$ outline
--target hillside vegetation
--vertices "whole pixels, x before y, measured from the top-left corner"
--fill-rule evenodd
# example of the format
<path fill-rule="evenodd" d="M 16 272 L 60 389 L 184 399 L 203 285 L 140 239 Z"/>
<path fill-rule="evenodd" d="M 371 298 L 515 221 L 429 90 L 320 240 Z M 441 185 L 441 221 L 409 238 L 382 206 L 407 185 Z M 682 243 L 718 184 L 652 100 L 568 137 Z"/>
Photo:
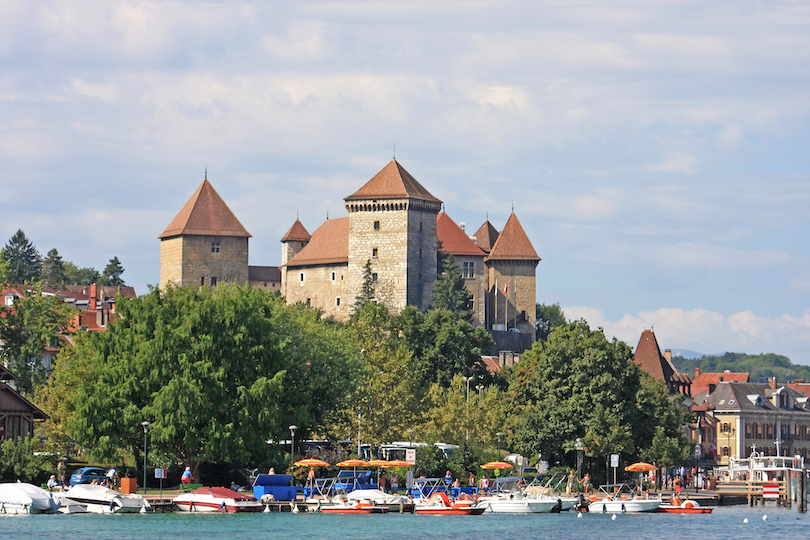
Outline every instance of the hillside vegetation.
<path fill-rule="evenodd" d="M 719 373 L 726 370 L 739 373 L 749 372 L 749 382 L 762 383 L 767 382 L 770 377 L 776 377 L 778 382 L 789 382 L 798 379 L 810 381 L 810 366 L 793 364 L 788 357 L 771 353 L 758 354 L 732 353 L 728 352 L 722 355 L 704 356 L 698 359 L 688 359 L 681 356 L 673 356 L 673 363 L 678 371 L 693 378 L 696 368 L 700 368 L 701 373 Z"/>

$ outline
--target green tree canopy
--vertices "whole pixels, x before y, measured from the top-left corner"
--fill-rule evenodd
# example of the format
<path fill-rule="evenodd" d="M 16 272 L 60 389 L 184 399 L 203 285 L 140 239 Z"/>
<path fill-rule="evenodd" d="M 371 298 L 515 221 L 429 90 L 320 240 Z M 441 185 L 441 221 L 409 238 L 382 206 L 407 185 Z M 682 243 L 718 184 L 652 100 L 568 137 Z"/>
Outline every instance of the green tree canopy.
<path fill-rule="evenodd" d="M 43 262 L 42 277 L 43 282 L 48 286 L 54 288 L 61 288 L 65 282 L 65 265 L 56 248 L 49 250 L 45 259 Z"/>
<path fill-rule="evenodd" d="M 98 271 L 90 267 L 81 268 L 69 261 L 64 262 L 65 284 L 74 285 L 90 285 L 99 282 L 101 277 Z"/>
<path fill-rule="evenodd" d="M 195 468 L 200 461 L 261 462 L 267 455 L 266 440 L 289 438 L 288 424 L 297 424 L 302 435 L 329 419 L 334 409 L 342 407 L 358 370 L 355 350 L 336 328 L 321 323 L 319 312 L 300 305 L 285 306 L 283 298 L 257 288 L 224 284 L 216 288 L 171 287 L 137 298 L 118 299 L 118 320 L 105 332 L 80 335 L 68 365 L 55 372 L 53 393 L 62 393 L 66 431 L 79 442 L 90 447 L 99 459 L 110 459 L 127 449 L 137 455 L 143 442 L 141 421 L 150 421 L 150 447 Z M 72 371 L 86 375 L 80 380 L 70 377 Z"/>
<path fill-rule="evenodd" d="M 565 325 L 566 321 L 563 310 L 561 308 L 559 303 L 549 305 L 538 303 L 536 306 L 536 341 L 546 340 L 553 329 L 557 327 Z"/>
<path fill-rule="evenodd" d="M 356 296 L 354 306 L 354 312 L 362 310 L 365 305 L 375 301 L 375 293 L 373 275 L 373 270 L 370 258 L 364 266 L 361 289 L 358 295 Z"/>
<path fill-rule="evenodd" d="M 427 383 L 437 383 L 447 388 L 455 375 L 470 376 L 475 378 L 473 385 L 481 383 L 488 385 L 493 383 L 492 377 L 480 359 L 481 355 L 488 354 L 494 344 L 490 335 L 481 327 L 473 328 L 470 323 L 459 319 L 450 311 L 437 309 L 422 313 L 412 305 L 402 311 L 395 323 L 402 333 L 405 343 L 417 361 L 419 378 Z"/>
<path fill-rule="evenodd" d="M 30 394 L 41 387 L 48 375 L 42 363 L 42 355 L 46 347 L 59 348 L 58 338 L 60 334 L 69 334 L 71 319 L 75 311 L 56 296 L 42 294 L 42 287 L 40 283 L 26 283 L 26 297 L 17 299 L 12 306 L 0 306 L 0 339 L 4 343 L 0 350 L 0 356 L 20 380 L 15 383 L 18 390 L 25 394 Z"/>
<path fill-rule="evenodd" d="M 111 259 L 105 268 L 99 281 L 99 284 L 113 286 L 120 286 L 125 284 L 121 276 L 125 271 L 117 256 Z"/>
<path fill-rule="evenodd" d="M 537 455 L 540 451 L 548 460 L 572 463 L 575 458 L 573 447 L 576 438 L 581 438 L 587 448 L 586 455 L 604 458 L 613 452 L 638 457 L 641 450 L 650 447 L 658 426 L 662 427 L 664 436 L 676 438 L 684 419 L 683 412 L 673 405 L 662 382 L 652 380 L 632 360 L 632 351 L 628 345 L 615 339 L 607 341 L 602 330 L 591 330 L 585 321 L 580 320 L 559 328 L 544 342 L 536 342 L 532 350 L 525 354 L 516 368 L 508 392 L 509 406 L 515 413 L 510 420 L 511 434 L 507 434 L 516 449 L 527 455 Z"/>
<path fill-rule="evenodd" d="M 40 255 L 33 243 L 27 238 L 24 232 L 20 229 L 11 237 L 3 250 L 3 257 L 8 263 L 8 280 L 12 283 L 22 283 L 33 280 L 39 279 L 42 266 L 42 260 Z"/>
<path fill-rule="evenodd" d="M 442 268 L 434 285 L 434 295 L 433 307 L 439 310 L 446 310 L 458 318 L 465 320 L 469 320 L 471 316 L 472 296 L 466 289 L 461 269 L 455 263 L 455 259 L 452 254 L 439 251 L 443 254 L 442 259 Z"/>

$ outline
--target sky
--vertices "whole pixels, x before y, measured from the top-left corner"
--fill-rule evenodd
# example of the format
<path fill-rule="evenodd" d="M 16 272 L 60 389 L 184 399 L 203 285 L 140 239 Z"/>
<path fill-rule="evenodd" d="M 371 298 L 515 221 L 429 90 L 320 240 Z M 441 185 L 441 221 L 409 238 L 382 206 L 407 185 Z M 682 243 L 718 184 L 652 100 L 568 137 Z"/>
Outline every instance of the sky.
<path fill-rule="evenodd" d="M 653 328 L 661 348 L 687 349 L 707 354 L 730 352 L 786 354 L 795 363 L 810 364 L 810 1 L 797 1 L 410 1 L 254 2 L 2 0 L 0 10 L 0 246 L 21 228 L 43 254 L 56 247 L 63 259 L 101 270 L 116 255 L 126 270 L 123 277 L 141 295 L 159 281 L 159 236 L 207 175 L 212 184 L 250 233 L 250 265 L 280 265 L 281 238 L 297 217 L 311 233 L 327 218 L 347 215 L 342 203 L 394 157 L 445 206 L 448 214 L 473 232 L 487 218 L 501 229 L 513 208 L 542 260 L 537 267 L 537 302 L 560 304 L 569 320 L 581 318 L 635 347 L 643 329 Z"/>

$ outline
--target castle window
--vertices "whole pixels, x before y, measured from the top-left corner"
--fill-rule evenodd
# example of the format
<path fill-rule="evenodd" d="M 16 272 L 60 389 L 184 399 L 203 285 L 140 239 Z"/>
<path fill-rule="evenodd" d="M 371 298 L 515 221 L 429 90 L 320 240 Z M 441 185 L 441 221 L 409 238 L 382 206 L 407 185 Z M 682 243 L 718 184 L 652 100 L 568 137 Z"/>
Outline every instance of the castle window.
<path fill-rule="evenodd" d="M 304 281 L 304 274 L 302 271 L 299 275 L 299 280 L 302 285 Z"/>
<path fill-rule="evenodd" d="M 373 226 L 374 230 L 380 230 L 380 222 L 378 221 L 374 221 Z"/>
<path fill-rule="evenodd" d="M 341 305 L 341 301 L 340 297 L 337 297 L 336 300 L 336 306 L 340 307 L 339 306 Z"/>
<path fill-rule="evenodd" d="M 372 251 L 372 256 L 373 258 L 377 258 L 378 256 L 378 248 L 373 248 Z"/>
<path fill-rule="evenodd" d="M 220 251 L 220 242 L 212 242 L 211 247 L 211 252 L 214 253 L 219 253 Z"/>
<path fill-rule="evenodd" d="M 205 277 L 203 276 L 201 276 L 200 281 L 200 286 L 204 286 L 205 284 Z"/>
<path fill-rule="evenodd" d="M 422 232 L 423 228 L 423 224 L 421 221 L 419 224 L 419 231 Z"/>
<path fill-rule="evenodd" d="M 475 277 L 475 262 L 462 262 L 462 268 L 463 278 L 469 279 Z"/>
<path fill-rule="evenodd" d="M 217 285 L 217 278 L 216 276 L 212 276 L 211 279 L 211 286 L 213 287 Z"/>
<path fill-rule="evenodd" d="M 372 273 L 372 282 L 375 282 L 375 284 L 378 280 L 378 274 L 376 273 Z"/>
<path fill-rule="evenodd" d="M 336 272 L 331 272 L 331 281 L 335 281 L 336 279 Z"/>

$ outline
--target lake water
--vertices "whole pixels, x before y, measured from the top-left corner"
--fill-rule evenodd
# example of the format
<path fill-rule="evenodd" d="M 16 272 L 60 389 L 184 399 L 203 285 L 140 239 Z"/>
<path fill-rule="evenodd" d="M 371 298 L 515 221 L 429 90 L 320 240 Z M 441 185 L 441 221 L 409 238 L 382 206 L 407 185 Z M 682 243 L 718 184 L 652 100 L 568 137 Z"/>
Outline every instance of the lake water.
<path fill-rule="evenodd" d="M 47 539 L 96 540 L 112 538 L 126 540 L 201 540 L 269 538 L 274 539 L 441 539 L 534 540 L 545 538 L 565 540 L 577 539 L 620 540 L 647 538 L 684 540 L 723 539 L 745 540 L 803 538 L 810 536 L 810 516 L 789 509 L 737 506 L 716 508 L 712 514 L 696 515 L 652 514 L 617 515 L 616 521 L 609 515 L 585 513 L 578 519 L 576 513 L 519 515 L 489 514 L 478 516 L 425 516 L 408 514 L 370 515 L 330 515 L 317 513 L 223 514 L 212 515 L 171 513 L 161 514 L 0 515 L 0 539 Z"/>

